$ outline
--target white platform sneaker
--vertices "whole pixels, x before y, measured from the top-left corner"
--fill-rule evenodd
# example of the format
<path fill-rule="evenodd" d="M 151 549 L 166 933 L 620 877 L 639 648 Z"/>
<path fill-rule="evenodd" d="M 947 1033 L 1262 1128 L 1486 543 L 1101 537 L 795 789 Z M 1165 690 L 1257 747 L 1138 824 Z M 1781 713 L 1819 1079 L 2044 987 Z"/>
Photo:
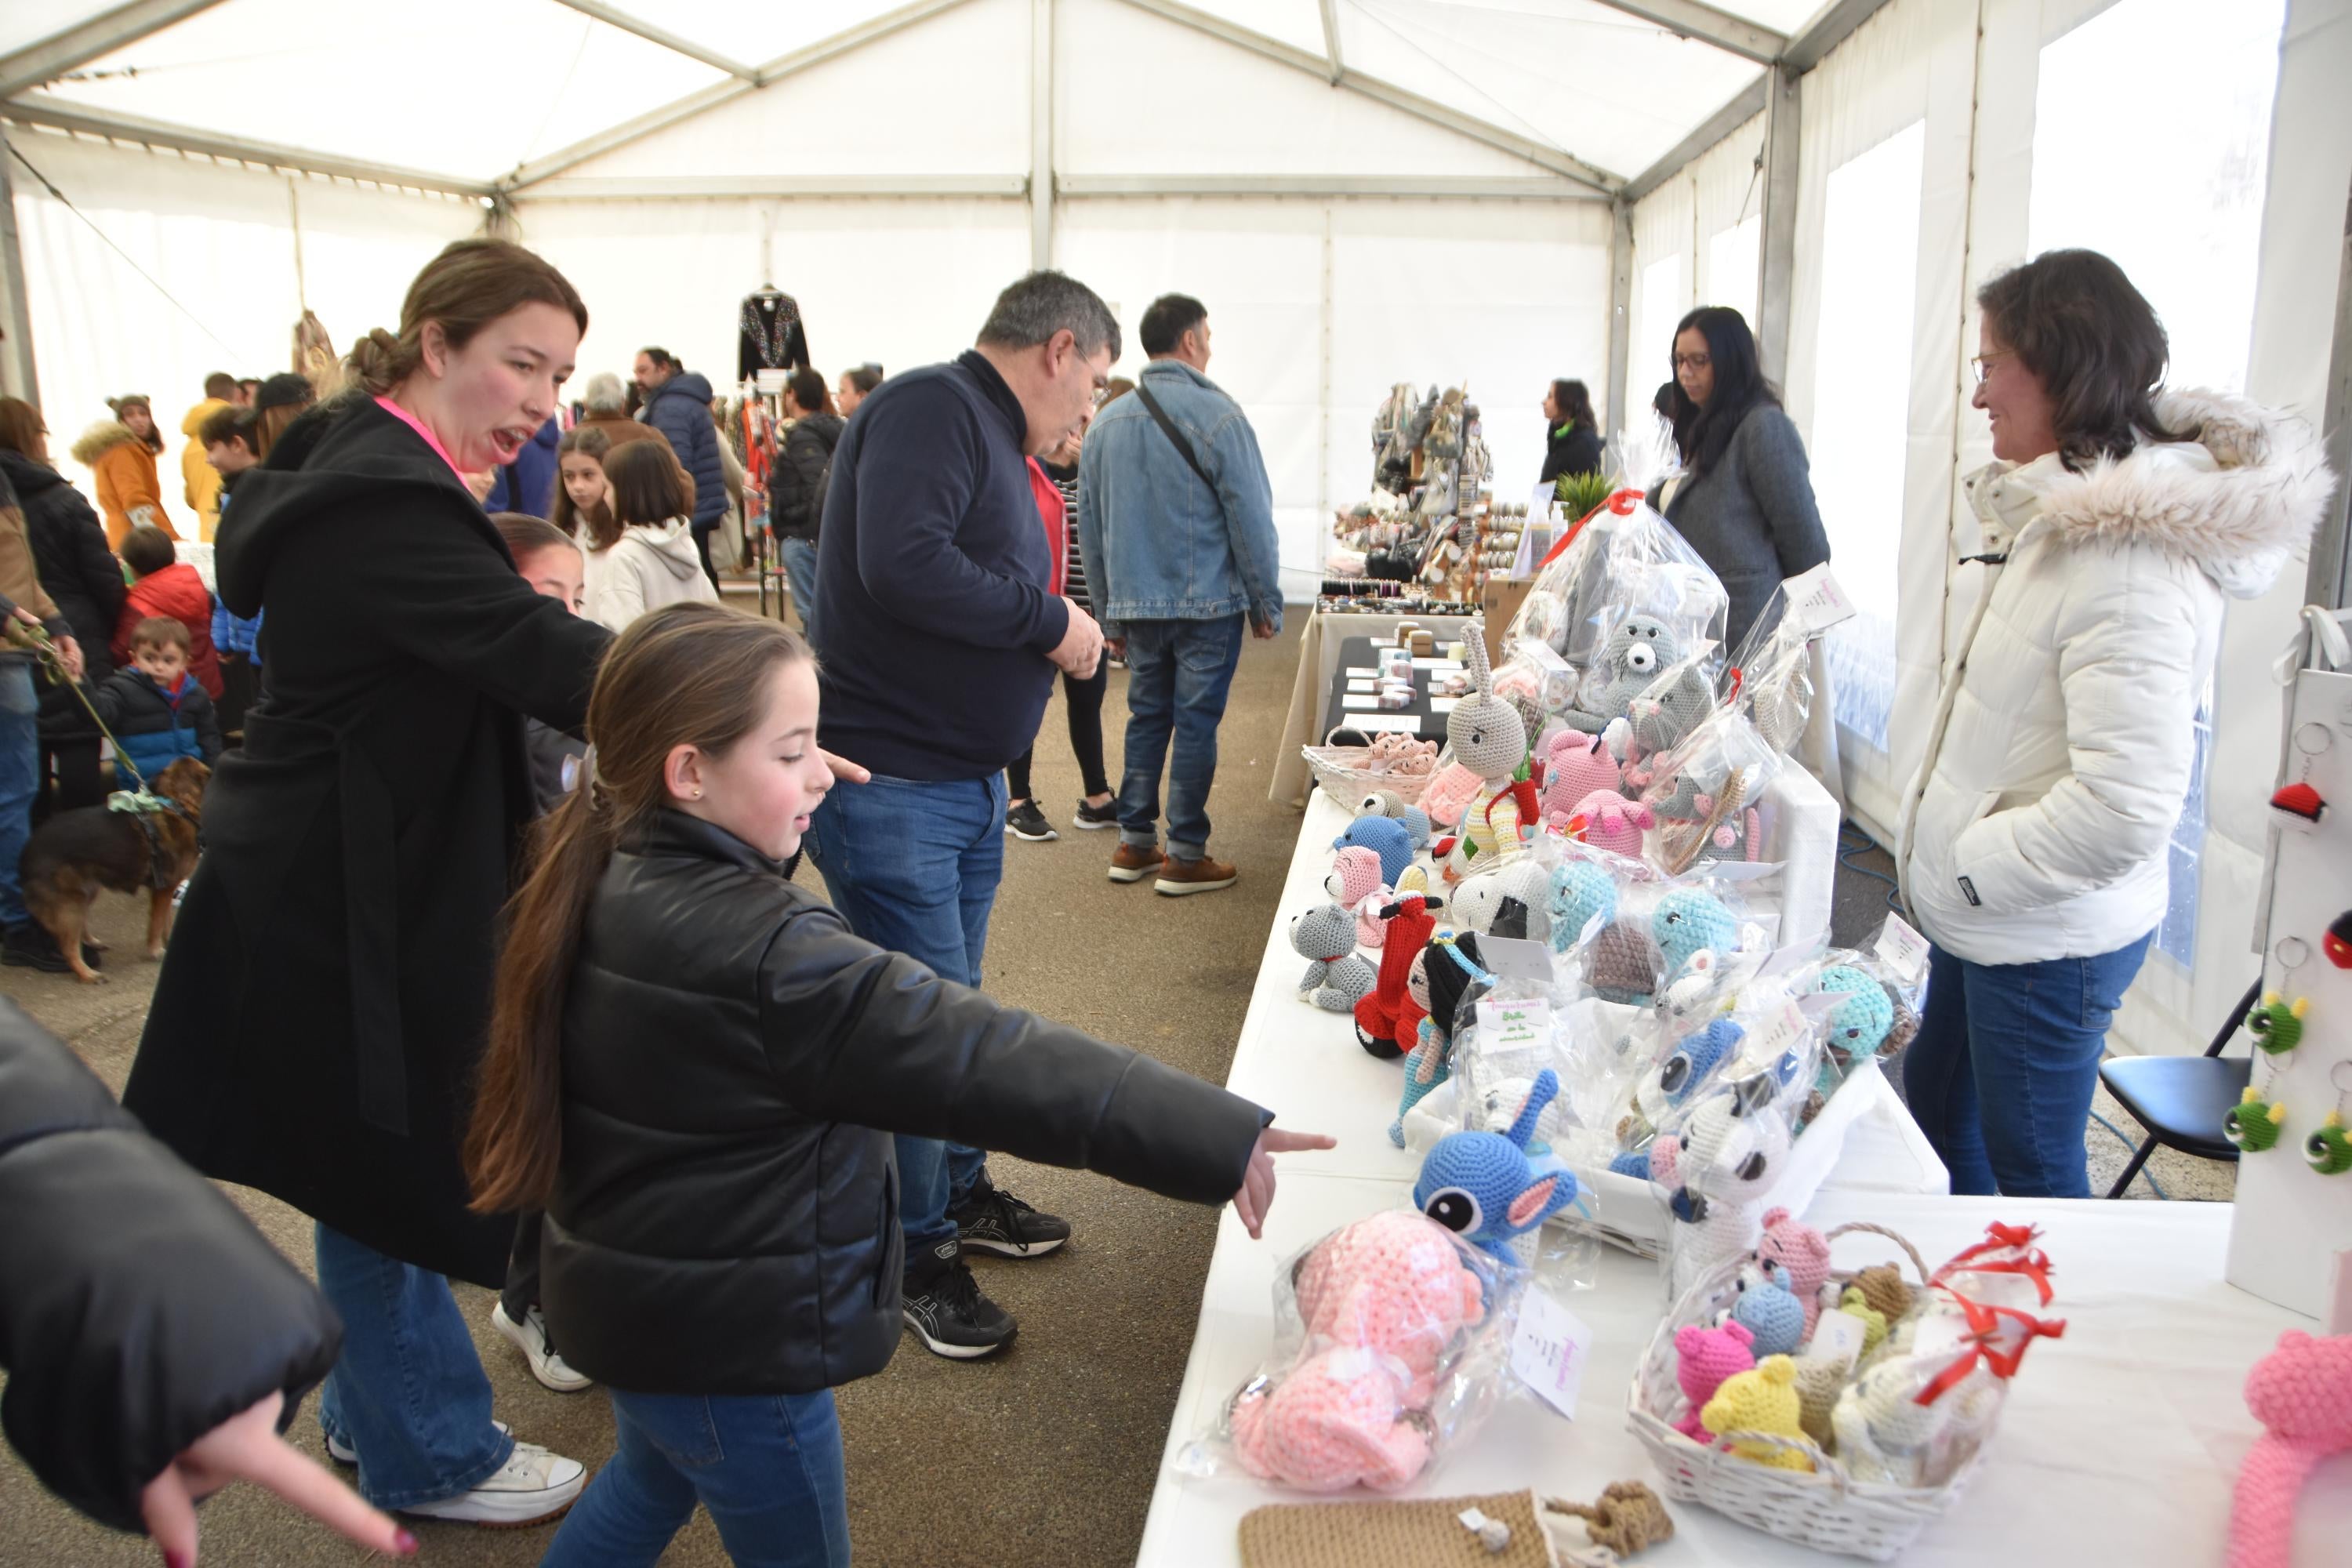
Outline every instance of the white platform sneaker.
<path fill-rule="evenodd" d="M 502 1300 L 494 1304 L 490 1320 L 492 1328 L 524 1353 L 534 1378 L 548 1389 L 560 1393 L 575 1393 L 593 1386 L 593 1380 L 572 1370 L 551 1345 L 541 1311 L 535 1307 L 528 1310 L 521 1323 L 505 1314 Z"/>
<path fill-rule="evenodd" d="M 581 1462 L 555 1455 L 539 1445 L 518 1441 L 508 1464 L 469 1490 L 448 1499 L 394 1510 L 407 1515 L 495 1527 L 519 1527 L 549 1521 L 566 1512 L 583 1489 L 588 1476 Z"/>

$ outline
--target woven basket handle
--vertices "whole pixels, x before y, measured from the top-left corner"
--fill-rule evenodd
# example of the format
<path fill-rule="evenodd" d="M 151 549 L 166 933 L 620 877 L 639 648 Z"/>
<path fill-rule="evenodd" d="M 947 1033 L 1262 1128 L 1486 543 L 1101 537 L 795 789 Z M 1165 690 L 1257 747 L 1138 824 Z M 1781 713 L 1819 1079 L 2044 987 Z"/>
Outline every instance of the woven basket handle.
<path fill-rule="evenodd" d="M 1773 1433 L 1735 1431 L 1717 1435 L 1713 1446 L 1717 1452 L 1727 1452 L 1731 1442 L 1743 1442 L 1801 1453 L 1811 1460 L 1817 1473 L 1828 1478 L 1841 1496 L 1850 1483 L 1850 1478 L 1841 1463 L 1823 1450 L 1809 1437 Z"/>
<path fill-rule="evenodd" d="M 1906 1238 L 1894 1230 L 1871 1222 L 1856 1221 L 1838 1226 L 1826 1233 L 1825 1239 L 1832 1241 L 1851 1233 L 1864 1233 L 1875 1235 L 1895 1242 L 1914 1265 L 1922 1289 L 1928 1285 L 1930 1271 L 1915 1246 Z M 1853 1271 L 1846 1271 L 1837 1276 L 1842 1279 L 1851 1280 Z"/>

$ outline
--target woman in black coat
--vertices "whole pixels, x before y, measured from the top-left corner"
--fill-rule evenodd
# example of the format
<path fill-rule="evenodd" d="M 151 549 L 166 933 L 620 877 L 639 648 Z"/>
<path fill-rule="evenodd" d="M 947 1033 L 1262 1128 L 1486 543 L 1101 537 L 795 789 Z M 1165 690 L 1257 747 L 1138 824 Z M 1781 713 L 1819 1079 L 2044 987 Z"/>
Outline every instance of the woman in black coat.
<path fill-rule="evenodd" d="M 0 399 L 0 472 L 16 491 L 38 580 L 71 627 L 85 658 L 85 679 L 93 689 L 114 672 L 109 647 L 128 591 L 121 565 L 107 548 L 103 526 L 92 506 L 48 463 L 46 426 L 37 408 L 18 398 Z M 44 779 L 53 767 L 58 783 L 53 805 L 37 795 L 35 816 L 98 804 L 104 797 L 100 777 L 100 735 L 88 710 L 68 687 L 53 683 L 41 690 L 38 720 Z"/>
<path fill-rule="evenodd" d="M 1538 482 L 1549 486 L 1563 476 L 1598 473 L 1601 467 L 1602 443 L 1586 384 L 1580 381 L 1564 379 L 1552 381 L 1541 406 L 1547 421 L 1548 446 Z"/>
<path fill-rule="evenodd" d="M 10 1374 L 4 1404 L 8 1437 L 43 1484 L 89 1518 L 118 1530 L 149 1531 L 169 1562 L 190 1562 L 197 1546 L 194 1500 L 237 1479 L 259 1483 L 378 1552 L 413 1553 L 415 1542 L 277 1436 L 280 1423 L 332 1363 L 341 1334 L 333 1311 L 224 1194 L 147 1136 L 89 1069 L 10 1001 L 0 1000 L 0 1370 Z"/>
<path fill-rule="evenodd" d="M 503 241 L 461 241 L 427 266 L 408 292 L 398 339 L 378 329 L 353 347 L 354 389 L 304 414 L 243 479 L 216 540 L 218 592 L 234 614 L 268 613 L 271 680 L 247 716 L 244 750 L 224 758 L 205 801 L 205 850 L 165 963 L 123 1103 L 208 1175 L 268 1191 L 318 1220 L 319 1283 L 346 1321 L 346 1343 L 320 1405 L 331 1447 L 358 1453 L 361 1491 L 381 1507 L 484 1522 L 520 1524 L 569 1505 L 582 1468 L 507 1436 L 490 1423 L 489 1388 L 443 1275 L 495 1286 L 503 1279 L 513 1222 L 471 1215 L 457 1148 L 490 996 L 495 926 L 531 810 L 523 719 L 577 732 L 607 633 L 531 590 L 458 473 L 504 462 L 551 414 L 587 317 L 576 291 L 541 258 Z"/>

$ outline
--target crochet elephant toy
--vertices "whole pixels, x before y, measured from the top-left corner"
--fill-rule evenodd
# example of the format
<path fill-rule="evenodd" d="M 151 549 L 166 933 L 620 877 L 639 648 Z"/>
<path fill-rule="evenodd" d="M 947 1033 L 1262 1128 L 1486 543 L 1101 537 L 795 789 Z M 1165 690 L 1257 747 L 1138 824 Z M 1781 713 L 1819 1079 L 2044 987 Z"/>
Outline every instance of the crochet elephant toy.
<path fill-rule="evenodd" d="M 1527 1101 L 1507 1134 L 1478 1131 L 1456 1131 L 1441 1140 L 1426 1156 L 1413 1191 L 1413 1203 L 1423 1214 L 1507 1262 L 1516 1262 L 1509 1245 L 1513 1238 L 1535 1230 L 1549 1217 L 1577 1199 L 1576 1176 L 1565 1171 L 1536 1173 L 1527 1153 L 1541 1112 L 1558 1093 L 1559 1080 L 1549 1067 L 1538 1074 Z"/>
<path fill-rule="evenodd" d="M 1582 939 L 1597 921 L 1604 923 L 1615 916 L 1617 902 L 1616 882 L 1604 871 L 1589 861 L 1570 861 L 1554 868 L 1551 874 L 1548 908 L 1550 945 L 1554 952 L 1563 952 Z"/>

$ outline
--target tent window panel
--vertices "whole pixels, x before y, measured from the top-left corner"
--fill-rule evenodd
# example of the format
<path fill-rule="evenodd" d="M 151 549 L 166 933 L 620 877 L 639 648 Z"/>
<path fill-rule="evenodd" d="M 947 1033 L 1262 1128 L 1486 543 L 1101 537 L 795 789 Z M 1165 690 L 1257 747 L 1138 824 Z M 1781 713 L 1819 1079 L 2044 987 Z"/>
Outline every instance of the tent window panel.
<path fill-rule="evenodd" d="M 1648 378 L 1654 374 L 1659 383 L 1670 378 L 1672 346 L 1676 325 L 1688 310 L 1684 256 L 1678 250 L 1647 265 L 1643 270 L 1639 335 L 1631 347 L 1627 397 L 1635 408 L 1647 406 L 1657 384 Z"/>
<path fill-rule="evenodd" d="M 1818 338 L 1811 474 L 1839 582 L 1862 613 L 1833 630 L 1828 641 L 1837 721 L 1853 736 L 1885 752 L 1895 694 L 1897 576 L 1902 520 L 1925 127 L 1916 121 L 1829 174 L 1823 212 L 1822 305 Z"/>
<path fill-rule="evenodd" d="M 1752 327 L 1757 322 L 1761 228 L 1760 214 L 1715 234 L 1709 243 L 1709 303 L 1738 310 Z"/>
<path fill-rule="evenodd" d="M 2170 337 L 2170 384 L 2242 391 L 2247 373 L 2284 0 L 2254 0 L 2220 8 L 2193 0 L 2123 0 L 2044 47 L 2040 58 L 2028 248 L 2090 247 L 2113 258 L 2156 309 Z M 2185 969 L 2193 962 L 2207 812 L 2206 772 L 2212 734 L 2210 689 L 2196 717 L 2194 764 L 2189 790 L 2169 841 L 2170 899 L 2154 947 Z M 2148 156 L 2149 104 L 2194 104 L 2197 135 L 2165 139 L 2162 156 Z"/>

